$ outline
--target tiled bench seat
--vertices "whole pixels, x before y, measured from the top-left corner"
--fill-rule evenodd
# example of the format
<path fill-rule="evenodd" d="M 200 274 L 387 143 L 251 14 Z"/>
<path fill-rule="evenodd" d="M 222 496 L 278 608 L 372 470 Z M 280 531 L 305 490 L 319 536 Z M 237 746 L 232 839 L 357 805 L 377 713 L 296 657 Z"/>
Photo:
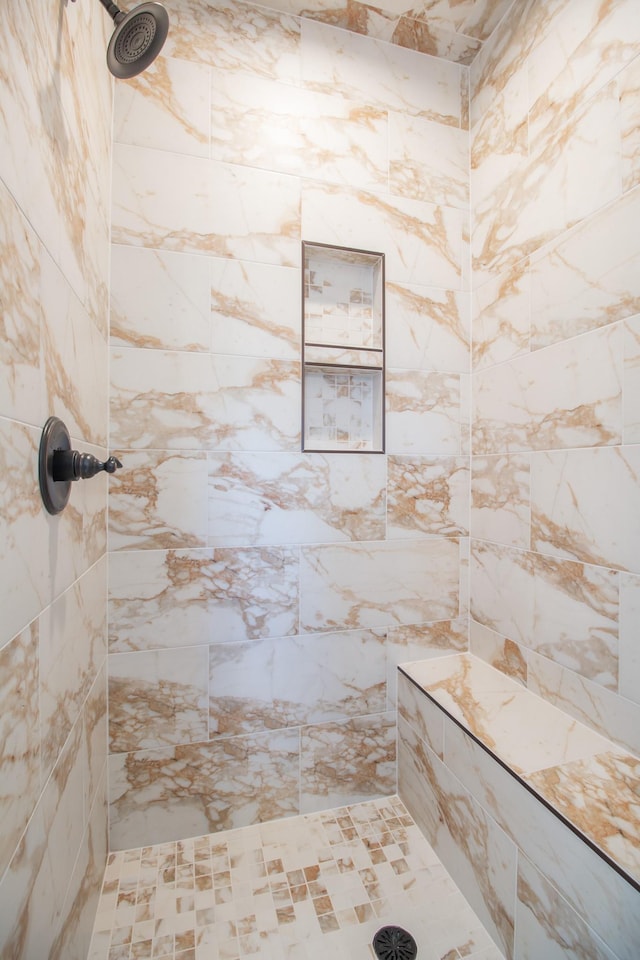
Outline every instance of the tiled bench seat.
<path fill-rule="evenodd" d="M 640 958 L 640 760 L 471 654 L 460 654 L 400 665 L 398 681 L 399 793 L 506 957 L 518 960 L 572 956 L 633 960 Z"/>

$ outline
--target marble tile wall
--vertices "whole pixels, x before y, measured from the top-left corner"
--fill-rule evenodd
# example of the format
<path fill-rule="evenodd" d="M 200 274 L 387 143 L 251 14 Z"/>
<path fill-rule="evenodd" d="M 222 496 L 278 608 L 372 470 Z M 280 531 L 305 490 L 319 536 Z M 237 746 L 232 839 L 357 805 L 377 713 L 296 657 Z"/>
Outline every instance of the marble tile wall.
<path fill-rule="evenodd" d="M 110 481 L 110 601 L 109 605 L 111 841 L 114 848 L 138 846 L 387 795 L 395 790 L 395 665 L 401 660 L 468 648 L 469 341 L 467 68 L 281 11 L 245 4 L 168 0 L 172 29 L 163 57 L 136 80 L 116 87 L 112 240 L 111 335 L 111 443 L 128 467 Z M 302 454 L 300 433 L 301 239 L 385 252 L 387 281 L 387 454 Z"/>
<path fill-rule="evenodd" d="M 45 513 L 38 489 L 38 444 L 47 416 L 56 415 L 67 423 L 74 445 L 103 459 L 106 455 L 108 398 L 108 288 L 112 83 L 103 61 L 109 22 L 97 5 L 26 1 L 10 11 L 0 37 L 0 56 L 3 66 L 0 88 L 0 280 L 2 307 L 0 336 L 0 766 L 0 955 L 8 960 L 42 957 L 85 960 L 107 851 L 106 764 L 107 545 L 106 530 L 107 485 L 105 474 L 73 490 L 67 510 L 56 518 Z"/>
<path fill-rule="evenodd" d="M 640 489 L 636 423 L 640 420 L 637 335 L 640 294 L 639 171 L 637 147 L 640 118 L 637 95 L 640 22 L 636 3 L 621 0 L 605 5 L 577 0 L 543 0 L 516 5 L 484 46 L 471 68 L 471 165 L 473 289 L 473 392 L 471 482 L 471 650 L 606 736 L 637 753 L 640 724 L 639 613 L 635 595 L 640 582 L 638 508 Z"/>

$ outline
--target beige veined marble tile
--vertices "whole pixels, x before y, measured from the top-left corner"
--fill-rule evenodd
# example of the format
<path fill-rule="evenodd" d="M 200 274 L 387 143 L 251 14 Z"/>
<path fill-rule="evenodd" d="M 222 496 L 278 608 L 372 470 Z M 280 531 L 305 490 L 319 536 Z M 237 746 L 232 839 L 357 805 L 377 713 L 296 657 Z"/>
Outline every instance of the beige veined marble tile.
<path fill-rule="evenodd" d="M 304 84 L 309 88 L 327 92 L 332 92 L 386 109 L 397 110 L 458 127 L 460 122 L 460 95 L 459 78 L 461 67 L 450 62 L 424 56 L 416 51 L 370 39 L 311 20 L 302 20 L 302 76 Z M 362 68 L 363 58 L 369 65 L 365 72 Z"/>
<path fill-rule="evenodd" d="M 474 538 L 488 540 L 512 546 L 528 548 L 530 544 L 530 458 L 528 454 L 512 454 L 492 456 L 473 456 L 471 463 L 471 498 L 470 521 L 471 533 Z"/>
<path fill-rule="evenodd" d="M 387 535 L 388 539 L 401 538 L 418 538 L 426 535 L 439 536 L 464 536 L 468 535 L 469 467 L 467 458 L 447 457 L 426 457 L 389 455 L 387 459 Z"/>
<path fill-rule="evenodd" d="M 355 541 L 384 539 L 386 479 L 384 458 L 361 454 L 300 454 L 278 452 L 248 453 L 235 452 L 224 454 L 209 453 L 209 545 L 214 546 L 239 546 L 251 544 L 303 543 L 348 540 Z"/>
<path fill-rule="evenodd" d="M 434 455 L 455 455 L 463 453 L 461 386 L 463 375 L 407 370 L 387 369 L 386 380 L 386 432 L 388 452 L 393 454 Z"/>
<path fill-rule="evenodd" d="M 211 738 L 317 723 L 382 712 L 385 708 L 385 647 L 386 633 L 383 629 L 298 637 L 269 639 L 239 644 L 214 644 L 209 647 L 209 714 Z"/>
<path fill-rule="evenodd" d="M 468 373 L 469 368 L 470 338 L 470 298 L 467 292 L 388 281 L 386 285 L 386 362 L 388 367 Z"/>
<path fill-rule="evenodd" d="M 458 593 L 459 550 L 456 539 L 433 539 L 425 540 L 301 547 L 301 632 L 354 628 L 387 626 L 449 618 L 458 614 Z"/>
<path fill-rule="evenodd" d="M 389 186 L 392 194 L 466 209 L 469 202 L 469 145 L 466 131 L 402 113 L 390 112 L 389 117 Z"/>
<path fill-rule="evenodd" d="M 637 544 L 640 533 L 636 506 L 640 493 L 640 462 L 638 449 L 631 445 L 626 447 L 609 447 L 533 454 L 532 459 L 532 547 L 550 555 L 574 559 L 640 573 Z M 603 512 L 602 503 L 608 504 Z"/>
<path fill-rule="evenodd" d="M 160 56 L 144 71 L 124 84 L 115 84 L 114 111 L 114 141 L 208 158 L 210 137 L 209 93 L 210 87 L 210 68 L 202 64 Z M 172 21 L 170 35 L 177 29 Z M 170 17 L 173 22 L 173 10 Z"/>
<path fill-rule="evenodd" d="M 0 667 L 1 739 L 5 745 L 0 762 L 2 788 L 0 794 L 3 827 L 0 848 L 0 870 L 4 873 L 36 804 L 40 788 L 40 736 L 38 690 L 38 621 L 34 622 L 0 649 Z"/>
<path fill-rule="evenodd" d="M 384 109 L 337 95 L 296 87 L 247 73 L 213 71 L 211 88 L 211 156 L 216 159 L 369 190 L 386 190 L 388 182 L 388 118 Z"/>
<path fill-rule="evenodd" d="M 638 104 L 640 97 L 640 61 L 636 58 L 618 76 L 618 86 L 621 104 L 623 190 L 629 191 L 640 182 L 640 117 L 638 111 Z"/>
<path fill-rule="evenodd" d="M 125 551 L 112 556 L 110 584 L 110 652 L 175 648 L 208 642 L 227 643 L 263 638 L 290 636 L 298 631 L 298 550 L 272 546 L 234 549 Z"/>

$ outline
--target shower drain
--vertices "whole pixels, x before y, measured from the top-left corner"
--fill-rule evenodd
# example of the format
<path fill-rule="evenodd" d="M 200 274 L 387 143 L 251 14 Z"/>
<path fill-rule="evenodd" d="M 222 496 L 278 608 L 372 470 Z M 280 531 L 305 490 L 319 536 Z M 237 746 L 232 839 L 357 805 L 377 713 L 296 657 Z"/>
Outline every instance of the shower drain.
<path fill-rule="evenodd" d="M 401 927 L 395 926 L 385 926 L 376 933 L 373 940 L 373 947 L 378 960 L 415 960 L 417 953 L 417 946 L 413 937 Z"/>

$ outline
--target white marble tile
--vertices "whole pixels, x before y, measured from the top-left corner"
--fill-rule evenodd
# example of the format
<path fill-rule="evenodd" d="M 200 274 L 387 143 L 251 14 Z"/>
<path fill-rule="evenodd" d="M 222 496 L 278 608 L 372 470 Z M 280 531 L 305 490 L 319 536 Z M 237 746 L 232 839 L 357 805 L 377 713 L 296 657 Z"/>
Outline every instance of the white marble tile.
<path fill-rule="evenodd" d="M 521 786 L 515 778 L 500 766 L 480 747 L 452 722 L 448 720 L 445 731 L 445 759 L 453 773 L 543 875 L 560 891 L 567 902 L 612 949 L 616 957 L 634 960 L 634 946 L 640 935 L 637 891 L 536 798 Z"/>
<path fill-rule="evenodd" d="M 638 131 L 640 125 L 638 121 L 638 94 L 640 90 L 640 64 L 636 57 L 617 77 L 621 108 L 622 162 L 623 190 L 629 191 L 640 182 L 640 141 Z"/>
<path fill-rule="evenodd" d="M 530 135 L 534 141 L 546 134 L 548 130 L 559 126 L 617 74 L 621 67 L 636 57 L 640 31 L 634 0 L 620 0 L 609 9 L 592 0 L 580 3 L 568 3 L 554 15 L 552 30 L 547 30 L 530 54 L 528 64 L 530 109 L 529 122 Z"/>
<path fill-rule="evenodd" d="M 425 457 L 388 455 L 387 460 L 387 520 L 386 535 L 388 539 L 420 538 L 426 536 L 467 536 L 469 524 L 469 467 L 467 457 Z"/>
<path fill-rule="evenodd" d="M 0 801 L 3 827 L 0 842 L 0 874 L 4 873 L 13 855 L 22 834 L 34 809 L 40 793 L 40 741 L 38 683 L 38 621 L 34 622 L 0 649 L 0 702 L 2 706 L 0 713 L 0 742 L 4 745 L 0 761 L 1 782 Z"/>
<path fill-rule="evenodd" d="M 386 109 L 401 111 L 459 127 L 460 113 L 459 65 L 423 56 L 417 52 L 366 38 L 306 19 L 301 24 L 302 75 L 305 85 L 313 89 L 340 94 Z"/>
<path fill-rule="evenodd" d="M 383 539 L 385 534 L 385 506 L 386 474 L 384 458 L 353 454 L 347 457 L 336 454 L 250 453 L 209 454 L 209 546 L 245 546 L 251 544 L 301 543 L 350 540 L 355 541 Z"/>
<path fill-rule="evenodd" d="M 469 202 L 469 137 L 465 130 L 402 113 L 390 112 L 389 117 L 389 190 L 393 194 L 459 208 L 467 210 Z"/>
<path fill-rule="evenodd" d="M 157 748 L 169 744 L 206 740 L 208 736 L 207 696 L 208 690 L 207 657 L 207 645 L 171 649 L 109 654 L 109 725 L 110 753 L 114 754 L 137 750 Z"/>
<path fill-rule="evenodd" d="M 615 956 L 588 926 L 587 922 L 576 913 L 547 879 L 524 857 L 520 857 L 518 864 L 518 896 L 516 914 L 516 949 L 524 956 L 543 956 L 549 960 L 563 960 L 568 954 L 581 955 L 594 960 L 616 960 Z"/>
<path fill-rule="evenodd" d="M 530 641 L 534 612 L 534 580 L 531 554 L 487 542 L 473 540 L 471 547 L 471 580 L 472 584 L 471 613 L 473 619 L 515 642 L 527 645 Z"/>
<path fill-rule="evenodd" d="M 211 156 L 216 159 L 369 190 L 384 190 L 388 184 L 388 123 L 386 109 L 364 105 L 360 99 L 351 101 L 333 93 L 324 93 L 284 84 L 246 72 L 213 71 L 211 81 Z"/>
<path fill-rule="evenodd" d="M 416 623 L 437 619 L 445 619 L 458 614 L 458 545 L 455 540 L 432 539 L 420 541 L 301 547 L 300 600 L 301 631 L 306 632 L 352 628 L 390 626 L 405 623 Z"/>
<path fill-rule="evenodd" d="M 471 463 L 471 494 L 470 521 L 471 533 L 474 538 L 487 540 L 517 547 L 528 548 L 530 544 L 530 458 L 528 454 L 519 454 L 488 456 L 473 456 Z"/>
<path fill-rule="evenodd" d="M 388 708 L 396 707 L 396 692 L 398 676 L 397 668 L 400 663 L 460 652 L 467 652 L 469 643 L 469 630 L 467 616 L 462 616 L 452 620 L 441 620 L 429 623 L 401 625 L 388 628 L 386 646 L 387 668 L 387 688 Z"/>
<path fill-rule="evenodd" d="M 640 532 L 637 519 L 640 515 L 636 507 L 640 491 L 638 476 L 640 469 L 640 451 L 634 446 L 540 453 L 532 455 L 531 493 L 532 499 L 532 547 L 545 553 L 640 573 L 640 563 L 636 546 Z"/>
<path fill-rule="evenodd" d="M 159 549 L 206 546 L 207 463 L 205 453 L 176 451 L 129 451 L 125 454 L 121 451 L 115 451 L 116 455 L 126 460 L 126 468 L 114 475 L 110 486 L 109 509 L 109 550 L 144 549 Z"/>
<path fill-rule="evenodd" d="M 620 594 L 619 599 L 620 608 L 619 615 L 619 694 L 640 705 L 640 644 L 638 640 L 640 633 L 640 578 L 629 574 L 620 574 L 619 581 Z"/>
<path fill-rule="evenodd" d="M 470 334 L 470 317 L 469 294 L 456 290 L 449 290 L 388 281 L 386 285 L 386 362 L 388 367 L 465 373 L 469 372 Z"/>
<path fill-rule="evenodd" d="M 255 358 L 113 347 L 111 353 L 111 442 L 121 448 L 139 448 L 201 450 L 209 448 L 261 449 L 272 450 L 298 448 L 300 435 L 300 367 L 296 362 Z"/>
<path fill-rule="evenodd" d="M 524 775 L 581 758 L 594 756 L 608 747 L 608 742 L 588 727 L 564 715 L 562 711 L 536 696 L 512 678 L 475 657 L 462 654 L 403 665 L 403 670 L 430 694 L 443 709 L 467 729 L 515 772 Z"/>
<path fill-rule="evenodd" d="M 409 370 L 386 369 L 386 439 L 387 451 L 393 454 L 461 455 L 463 441 L 462 430 L 461 375 Z"/>
<path fill-rule="evenodd" d="M 43 249 L 37 236 L 24 218 L 4 184 L 0 182 L 0 266 L 3 295 L 3 322 L 0 334 L 1 351 L 0 414 L 4 417 L 19 417 L 24 421 L 36 424 L 46 418 L 43 380 L 41 368 L 41 339 L 44 322 L 44 310 L 40 296 Z"/>
<path fill-rule="evenodd" d="M 300 811 L 306 813 L 350 803 L 356 803 L 396 791 L 396 733 L 395 712 L 390 712 L 339 721 L 319 723 L 302 727 L 300 733 Z"/>
<path fill-rule="evenodd" d="M 472 619 L 469 625 L 469 652 L 485 661 L 508 676 L 526 686 L 527 678 L 527 648 L 520 645 Z"/>
<path fill-rule="evenodd" d="M 173 250 L 295 266 L 300 262 L 299 223 L 300 188 L 298 179 L 290 176 L 140 147 L 120 144 L 114 150 L 112 237 L 114 242 Z"/>
<path fill-rule="evenodd" d="M 258 547 L 241 549 L 146 551 L 115 554 L 111 557 L 109 620 L 111 652 L 177 647 L 210 642 L 224 643 L 293 635 L 298 632 L 298 555 L 295 549 L 274 547 Z"/>
<path fill-rule="evenodd" d="M 474 452 L 479 453 L 496 453 L 564 447 L 595 446 L 620 443 L 622 439 L 622 331 L 619 326 L 613 326 L 514 360 L 509 363 L 477 372 L 475 376 L 474 403 Z"/>
<path fill-rule="evenodd" d="M 302 236 L 307 240 L 386 253 L 385 268 L 387 280 L 402 283 L 415 283 L 455 290 L 463 290 L 462 263 L 463 212 L 454 208 L 437 206 L 422 201 L 345 189 L 332 185 L 304 182 L 302 186 Z"/>
<path fill-rule="evenodd" d="M 42 783 L 46 781 L 72 728 L 82 713 L 88 693 L 106 657 L 106 606 L 107 572 L 106 556 L 80 578 L 42 613 L 39 619 L 39 692 Z"/>
<path fill-rule="evenodd" d="M 629 320 L 623 325 L 624 347 L 623 391 L 624 408 L 623 439 L 625 443 L 637 443 L 640 439 L 640 317 L 636 317 Z"/>
<path fill-rule="evenodd" d="M 112 849 L 121 849 L 134 845 L 164 842 L 297 814 L 299 810 L 299 731 L 293 730 L 224 739 L 215 742 L 177 746 L 160 750 L 114 755 L 110 758 L 110 808 Z M 212 782 L 216 784 L 215 794 L 211 789 Z"/>
<path fill-rule="evenodd" d="M 400 717 L 399 724 L 399 792 L 409 811 L 421 828 L 446 868 L 494 940 L 508 956 L 513 956 L 514 919 L 515 909 L 514 896 L 517 855 L 515 845 L 450 771 Z"/>
<path fill-rule="evenodd" d="M 224 643 L 211 645 L 209 649 L 209 704 L 210 738 L 214 738 L 331 721 L 380 712 L 386 708 L 385 630 L 370 630 L 287 638 L 268 639 L 247 643 Z"/>
<path fill-rule="evenodd" d="M 245 261 L 214 259 L 209 262 L 211 290 L 211 348 L 214 353 L 269 357 L 290 360 L 299 359 L 301 330 L 301 295 L 300 272 L 295 268 Z"/>
<path fill-rule="evenodd" d="M 210 68 L 199 63 L 159 56 L 149 67 L 126 83 L 115 84 L 113 141 L 201 157 L 209 157 L 210 127 Z M 170 34 L 177 29 L 172 22 Z"/>
<path fill-rule="evenodd" d="M 572 716 L 629 750 L 636 755 L 640 754 L 640 708 L 636 702 L 621 696 L 562 666 L 532 652 L 528 656 L 528 686 L 536 693 Z"/>
<path fill-rule="evenodd" d="M 531 632 L 527 645 L 538 653 L 549 658 L 610 689 L 617 690 L 619 671 L 618 663 L 619 575 L 617 571 L 566 560 L 561 560 L 533 554 L 534 593 L 534 614 Z"/>
<path fill-rule="evenodd" d="M 211 296 L 209 274 L 211 265 L 204 256 L 113 244 L 111 254 L 110 340 L 112 344 L 117 344 L 170 350 L 209 351 L 211 344 Z"/>
<path fill-rule="evenodd" d="M 415 735 L 425 742 L 432 751 L 442 760 L 444 752 L 444 715 L 441 709 L 436 705 L 402 672 L 398 670 L 398 714 L 413 730 Z"/>
<path fill-rule="evenodd" d="M 528 353 L 530 334 L 530 291 L 529 260 L 525 258 L 500 275 L 476 288 L 475 283 L 472 296 L 473 368 L 478 370 Z"/>
<path fill-rule="evenodd" d="M 106 774 L 108 733 L 107 724 L 108 697 L 107 682 L 107 664 L 105 660 L 96 677 L 83 706 L 83 748 L 85 755 L 85 769 L 83 774 L 85 798 L 85 811 L 89 817 L 89 812 L 94 807 L 106 804 Z M 106 833 L 107 826 L 105 810 L 104 828 Z"/>
<path fill-rule="evenodd" d="M 167 55 L 183 60 L 231 70 L 245 70 L 248 64 L 259 75 L 294 82 L 300 77 L 300 21 L 295 17 L 248 3 L 240 8 L 229 0 L 216 0 L 203 7 L 201 0 L 180 0 L 179 4 L 172 5 L 171 16 L 172 25 L 163 52 Z"/>
<path fill-rule="evenodd" d="M 531 257 L 531 346 L 535 349 L 632 316 L 640 311 L 640 242 L 638 238 L 637 223 L 640 212 L 640 197 L 637 191 L 632 191 L 582 222 L 571 231 L 543 248 Z"/>

